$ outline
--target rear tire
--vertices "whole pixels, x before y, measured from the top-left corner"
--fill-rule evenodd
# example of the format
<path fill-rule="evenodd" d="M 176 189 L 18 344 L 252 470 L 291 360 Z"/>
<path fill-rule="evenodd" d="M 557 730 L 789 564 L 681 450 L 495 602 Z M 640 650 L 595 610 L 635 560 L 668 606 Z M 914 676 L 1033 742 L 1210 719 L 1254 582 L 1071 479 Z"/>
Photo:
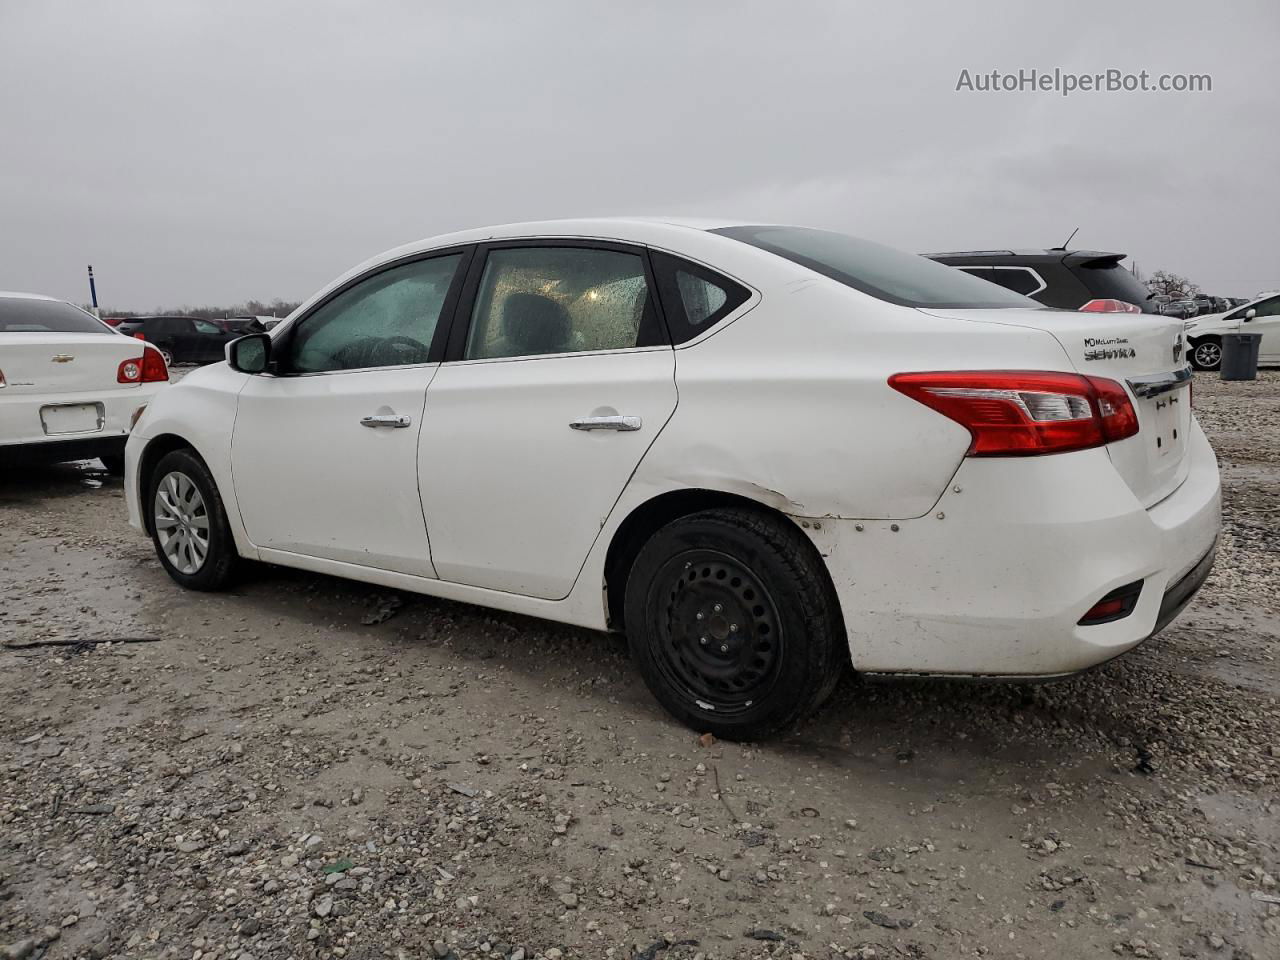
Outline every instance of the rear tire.
<path fill-rule="evenodd" d="M 820 557 L 790 521 L 761 512 L 737 509 L 715 509 L 684 516 L 659 529 L 640 550 L 626 582 L 624 618 L 632 655 L 650 691 L 671 714 L 696 731 L 731 740 L 760 740 L 784 730 L 814 710 L 831 694 L 848 660 L 848 648 L 834 592 Z"/>
<path fill-rule="evenodd" d="M 1221 367 L 1222 353 L 1221 339 L 1214 337 L 1208 337 L 1197 341 L 1193 344 L 1189 352 L 1189 359 L 1194 369 L 1208 371 L 1217 370 Z"/>
<path fill-rule="evenodd" d="M 159 460 L 148 479 L 142 509 L 148 512 L 148 523 L 160 562 L 172 579 L 185 588 L 206 591 L 220 590 L 232 581 L 240 562 L 223 503 L 211 474 L 193 450 L 184 448 L 169 452 Z"/>

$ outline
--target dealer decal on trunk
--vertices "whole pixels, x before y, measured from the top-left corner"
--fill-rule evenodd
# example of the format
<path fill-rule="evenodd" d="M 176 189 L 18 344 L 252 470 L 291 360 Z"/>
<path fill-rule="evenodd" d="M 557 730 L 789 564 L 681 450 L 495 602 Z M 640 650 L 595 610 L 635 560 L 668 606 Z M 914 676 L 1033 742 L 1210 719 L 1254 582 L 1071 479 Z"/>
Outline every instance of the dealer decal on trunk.
<path fill-rule="evenodd" d="M 1089 361 L 1117 359 L 1131 359 L 1136 358 L 1136 351 L 1130 347 L 1124 347 L 1118 345 L 1130 343 L 1126 337 L 1112 337 L 1110 338 L 1085 338 L 1083 342 L 1085 347 L 1084 360 Z"/>

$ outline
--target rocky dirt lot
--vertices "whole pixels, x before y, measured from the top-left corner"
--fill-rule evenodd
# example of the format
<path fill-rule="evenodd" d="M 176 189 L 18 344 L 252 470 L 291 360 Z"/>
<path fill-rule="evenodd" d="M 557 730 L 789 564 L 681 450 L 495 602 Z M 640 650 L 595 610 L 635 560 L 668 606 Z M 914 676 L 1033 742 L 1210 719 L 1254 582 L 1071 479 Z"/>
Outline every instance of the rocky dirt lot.
<path fill-rule="evenodd" d="M 783 741 L 760 745 L 709 743 L 667 719 L 638 682 L 619 638 L 263 566 L 227 595 L 184 593 L 167 579 L 145 541 L 127 529 L 120 484 L 81 464 L 0 477 L 0 792 L 0 956 L 15 958 L 592 958 L 683 960 L 690 958 L 1217 957 L 1268 959 L 1280 956 L 1280 645 L 1280 374 L 1247 384 L 1196 378 L 1196 408 L 1223 460 L 1226 530 L 1216 570 L 1196 604 L 1162 636 L 1099 671 L 1047 686 L 846 680 L 830 705 Z M 51 639 L 79 645 L 12 648 Z"/>

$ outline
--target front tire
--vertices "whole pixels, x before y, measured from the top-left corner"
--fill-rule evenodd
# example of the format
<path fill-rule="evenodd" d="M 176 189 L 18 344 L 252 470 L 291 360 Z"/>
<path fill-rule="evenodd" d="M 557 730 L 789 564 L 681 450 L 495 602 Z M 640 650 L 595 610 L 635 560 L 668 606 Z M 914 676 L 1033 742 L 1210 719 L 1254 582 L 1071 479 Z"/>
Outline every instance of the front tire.
<path fill-rule="evenodd" d="M 164 455 L 156 465 L 148 479 L 143 509 L 149 510 L 149 525 L 160 562 L 172 579 L 187 589 L 210 591 L 222 589 L 233 579 L 239 560 L 223 503 L 214 481 L 205 464 L 189 449 L 178 449 Z"/>
<path fill-rule="evenodd" d="M 817 708 L 831 694 L 847 661 L 847 645 L 836 599 L 821 558 L 790 521 L 761 512 L 719 508 L 684 516 L 662 528 L 641 548 L 627 580 L 624 606 L 625 625 L 633 658 L 651 692 L 672 715 L 695 730 L 730 740 L 761 740 L 786 729 Z"/>
<path fill-rule="evenodd" d="M 1208 371 L 1220 369 L 1222 357 L 1222 348 L 1220 339 L 1215 337 L 1208 337 L 1195 342 L 1192 346 L 1189 355 L 1190 361 L 1194 369 Z"/>

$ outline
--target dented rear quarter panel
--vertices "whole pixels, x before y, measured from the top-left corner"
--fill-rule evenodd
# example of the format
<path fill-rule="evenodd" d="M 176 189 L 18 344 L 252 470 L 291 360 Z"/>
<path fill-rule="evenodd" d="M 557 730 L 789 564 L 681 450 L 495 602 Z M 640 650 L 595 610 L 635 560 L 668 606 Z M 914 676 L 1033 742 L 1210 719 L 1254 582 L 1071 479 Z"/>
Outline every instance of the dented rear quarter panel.
<path fill-rule="evenodd" d="M 1049 334 L 933 316 L 873 299 L 824 277 L 766 290 L 757 306 L 711 337 L 676 350 L 677 408 L 637 471 L 632 484 L 655 492 L 695 487 L 738 494 L 798 517 L 895 519 L 921 517 L 935 505 L 971 443 L 969 431 L 887 386 L 890 374 L 918 370 L 1006 368 L 1061 369 L 1069 365 L 1060 345 Z"/>

